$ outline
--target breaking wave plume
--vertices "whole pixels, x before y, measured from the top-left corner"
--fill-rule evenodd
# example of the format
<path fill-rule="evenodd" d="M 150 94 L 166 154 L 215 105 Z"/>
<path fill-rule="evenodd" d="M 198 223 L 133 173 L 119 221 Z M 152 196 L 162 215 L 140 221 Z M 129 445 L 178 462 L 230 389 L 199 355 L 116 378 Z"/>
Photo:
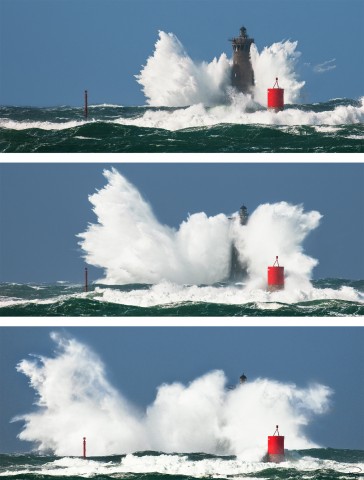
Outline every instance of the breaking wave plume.
<path fill-rule="evenodd" d="M 52 451 L 60 456 L 79 451 L 80 438 L 85 437 L 85 430 L 91 433 L 87 426 L 91 420 L 92 426 L 94 449 L 102 454 L 112 450 L 117 442 L 129 445 L 132 450 L 138 449 L 142 436 L 138 415 L 118 391 L 114 389 L 106 379 L 105 368 L 97 356 L 86 345 L 52 332 L 51 336 L 57 347 L 55 358 L 33 356 L 33 360 L 23 360 L 17 366 L 17 370 L 28 377 L 30 386 L 36 391 L 38 411 L 15 418 L 15 420 L 23 420 L 26 426 L 19 436 L 20 439 L 37 443 L 37 449 L 43 452 Z M 109 425 L 115 426 L 112 430 Z"/>
<path fill-rule="evenodd" d="M 103 172 L 109 183 L 102 189 L 88 198 L 98 219 L 98 223 L 89 226 L 86 232 L 79 235 L 82 240 L 80 244 L 86 253 L 85 259 L 88 263 L 105 269 L 106 276 L 102 283 L 111 284 L 142 283 L 157 283 L 164 279 L 179 283 L 214 283 L 227 276 L 229 267 L 229 231 L 230 227 L 228 218 L 223 214 L 208 218 L 205 213 L 198 213 L 190 216 L 177 231 L 158 222 L 149 205 L 141 196 L 135 187 L 130 183 L 114 168 Z"/>
<path fill-rule="evenodd" d="M 267 425 L 281 424 L 290 440 L 290 449 L 310 448 L 316 446 L 307 436 L 304 431 L 313 416 L 323 414 L 329 409 L 332 390 L 324 385 L 314 384 L 302 389 L 294 385 L 261 378 L 230 390 L 226 389 L 226 377 L 222 371 L 212 371 L 185 385 L 178 382 L 160 385 L 155 400 L 144 412 L 140 412 L 127 402 L 122 394 L 112 386 L 107 378 L 102 361 L 89 347 L 72 338 L 53 333 L 51 337 L 57 347 L 54 357 L 39 356 L 22 360 L 17 366 L 17 370 L 28 377 L 30 385 L 36 392 L 36 411 L 14 418 L 25 423 L 19 439 L 35 443 L 38 452 L 52 451 L 56 455 L 79 455 L 82 436 L 88 437 L 88 455 L 94 456 L 129 453 L 139 450 L 152 450 L 170 452 L 199 452 L 237 455 L 245 459 L 258 460 L 264 455 L 267 435 Z"/>
<path fill-rule="evenodd" d="M 221 124 L 278 125 L 337 125 L 362 123 L 364 119 L 364 109 L 363 100 L 359 106 L 338 106 L 333 110 L 316 111 L 296 108 L 290 108 L 278 113 L 266 110 L 267 89 L 273 86 L 275 77 L 279 77 L 279 85 L 285 89 L 285 104 L 296 104 L 299 100 L 305 81 L 299 80 L 295 68 L 301 54 L 297 49 L 297 42 L 287 41 L 277 42 L 259 52 L 255 44 L 251 45 L 251 59 L 255 75 L 255 84 L 252 95 L 238 92 L 231 87 L 231 60 L 224 54 L 210 62 L 194 62 L 185 51 L 181 43 L 173 33 L 159 32 L 159 38 L 155 46 L 155 51 L 148 59 L 146 64 L 136 77 L 147 99 L 147 104 L 156 107 L 177 107 L 177 110 L 149 110 L 139 116 L 131 118 L 119 118 L 115 123 L 151 128 L 160 128 L 173 131 L 187 128 L 206 127 Z"/>
<path fill-rule="evenodd" d="M 185 51 L 183 45 L 173 33 L 167 33 L 160 31 L 153 55 L 149 57 L 146 64 L 136 77 L 147 99 L 148 105 L 153 106 L 184 107 L 201 103 L 205 106 L 215 106 L 234 102 L 234 97 L 245 97 L 245 104 L 251 108 L 254 104 L 250 95 L 239 94 L 231 90 L 231 62 L 224 52 L 219 59 L 214 58 L 210 63 L 204 62 L 194 62 Z M 301 89 L 305 82 L 298 80 L 294 68 L 300 53 L 296 51 L 297 42 L 284 41 L 286 42 L 276 43 L 259 53 L 256 47 L 253 43 L 251 50 L 252 65 L 255 72 L 256 83 L 253 96 L 255 101 L 264 106 L 266 105 L 266 91 L 274 81 L 274 76 L 279 76 L 281 85 L 287 89 L 285 103 L 292 103 L 298 100 Z"/>
<path fill-rule="evenodd" d="M 316 211 L 305 213 L 301 205 L 296 206 L 283 202 L 274 204 L 264 204 L 259 206 L 250 217 L 248 225 L 242 227 L 238 222 L 234 222 L 234 243 L 237 247 L 241 261 L 248 266 L 249 280 L 249 287 L 264 288 L 266 283 L 266 267 L 271 264 L 277 252 L 284 257 L 286 276 L 285 284 L 288 291 L 297 288 L 304 290 L 311 287 L 310 281 L 312 270 L 319 262 L 303 253 L 302 242 L 311 231 L 318 227 L 321 217 L 320 213 Z"/>
<path fill-rule="evenodd" d="M 274 77 L 279 77 L 279 83 L 285 90 L 285 103 L 288 104 L 296 103 L 300 98 L 301 90 L 305 83 L 304 81 L 299 81 L 294 69 L 301 53 L 296 50 L 298 42 L 285 41 L 275 43 L 269 47 L 265 47 L 260 54 L 255 44 L 251 45 L 251 59 L 255 77 L 254 100 L 266 107 L 267 95 L 267 89 L 272 87 L 274 82 Z"/>
<path fill-rule="evenodd" d="M 89 225 L 84 233 L 79 234 L 87 263 L 104 269 L 105 277 L 101 283 L 110 284 L 148 283 L 154 284 L 166 281 L 178 284 L 210 285 L 228 279 L 230 268 L 232 243 L 236 244 L 241 262 L 248 266 L 248 287 L 264 288 L 267 265 L 271 264 L 276 255 L 281 255 L 286 268 L 287 288 L 294 287 L 299 283 L 301 289 L 310 286 L 309 278 L 317 261 L 303 253 L 302 242 L 309 233 L 319 225 L 321 215 L 315 211 L 305 213 L 302 206 L 295 206 L 284 202 L 260 205 L 252 214 L 246 226 L 240 226 L 236 213 L 231 220 L 225 213 L 209 217 L 203 212 L 192 214 L 176 229 L 160 224 L 156 218 L 150 206 L 141 196 L 137 189 L 116 170 L 104 170 L 104 175 L 108 181 L 107 185 L 89 198 L 99 223 Z"/>
<path fill-rule="evenodd" d="M 230 64 L 225 54 L 222 54 L 217 61 L 216 57 L 211 63 L 204 62 L 196 63 L 189 57 L 181 43 L 174 34 L 160 31 L 154 54 L 148 58 L 147 63 L 136 77 L 138 82 L 141 86 L 150 106 L 161 106 L 176 107 L 187 106 L 201 102 L 206 105 L 214 105 L 226 102 L 226 89 L 229 84 Z"/>

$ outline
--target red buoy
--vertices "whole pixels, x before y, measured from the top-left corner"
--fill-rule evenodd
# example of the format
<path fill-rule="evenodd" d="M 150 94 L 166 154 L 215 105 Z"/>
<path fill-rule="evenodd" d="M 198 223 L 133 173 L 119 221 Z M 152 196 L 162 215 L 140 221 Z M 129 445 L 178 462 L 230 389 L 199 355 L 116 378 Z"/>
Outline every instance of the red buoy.
<path fill-rule="evenodd" d="M 276 256 L 276 259 L 273 266 L 268 266 L 268 290 L 271 291 L 275 291 L 284 289 L 284 267 L 280 266 L 279 265 L 278 260 L 278 256 Z"/>
<path fill-rule="evenodd" d="M 83 457 L 85 460 L 86 456 L 86 437 L 83 437 Z"/>
<path fill-rule="evenodd" d="M 280 88 L 278 84 L 278 78 L 276 78 L 276 81 L 273 87 L 268 89 L 268 94 L 267 105 L 269 110 L 274 110 L 275 112 L 282 111 L 284 108 L 284 89 Z"/>
<path fill-rule="evenodd" d="M 278 424 L 273 436 L 268 436 L 268 461 L 278 463 L 284 461 L 284 436 L 280 436 L 278 429 Z"/>

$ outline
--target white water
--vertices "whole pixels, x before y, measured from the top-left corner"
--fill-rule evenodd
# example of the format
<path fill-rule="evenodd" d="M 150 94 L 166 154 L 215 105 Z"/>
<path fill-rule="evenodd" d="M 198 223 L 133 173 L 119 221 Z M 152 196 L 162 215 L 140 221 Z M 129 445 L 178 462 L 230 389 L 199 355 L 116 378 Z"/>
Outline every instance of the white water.
<path fill-rule="evenodd" d="M 275 126 L 295 126 L 299 125 L 316 126 L 334 126 L 364 123 L 364 97 L 359 106 L 338 106 L 333 109 L 319 112 L 305 111 L 295 108 L 290 108 L 277 113 L 263 109 L 258 109 L 251 99 L 241 93 L 232 95 L 230 104 L 217 106 L 209 108 L 200 103 L 189 107 L 169 110 L 146 111 L 143 115 L 133 118 L 119 118 L 114 121 L 119 124 L 150 128 L 159 128 L 174 131 L 187 128 L 207 127 L 222 124 L 270 125 Z M 296 135 L 307 134 L 290 128 L 289 133 Z M 336 134 L 338 130 L 329 133 Z"/>
<path fill-rule="evenodd" d="M 307 135 L 293 127 L 302 125 L 313 126 L 320 132 L 337 136 L 341 134 L 339 126 L 364 123 L 364 97 L 360 99 L 360 106 L 345 105 L 340 105 L 331 110 L 316 112 L 311 110 L 305 111 L 295 108 L 290 108 L 277 113 L 263 109 L 254 102 L 251 98 L 240 93 L 230 93 L 230 103 L 207 108 L 203 103 L 198 103 L 189 107 L 170 110 L 149 110 L 132 118 L 119 117 L 112 120 L 89 120 L 95 123 L 103 122 L 112 124 L 127 125 L 148 128 L 159 128 L 171 131 L 189 128 L 200 128 L 223 124 L 256 125 L 266 125 L 284 127 L 288 128 L 288 132 L 293 135 Z M 36 129 L 60 131 L 88 124 L 85 120 L 60 122 L 18 121 L 0 118 L 0 127 L 15 130 Z M 357 138 L 349 136 L 344 132 L 345 138 Z"/>
<path fill-rule="evenodd" d="M 87 123 L 85 120 L 78 120 L 62 122 L 38 121 L 17 121 L 5 118 L 0 118 L 0 128 L 5 128 L 15 130 L 37 129 L 48 130 L 65 130 L 81 126 Z"/>
<path fill-rule="evenodd" d="M 286 304 L 319 300 L 338 300 L 364 304 L 364 295 L 351 287 L 344 286 L 339 289 L 309 287 L 305 289 L 297 288 L 275 292 L 269 292 L 264 289 L 250 288 L 240 284 L 225 286 L 208 286 L 204 287 L 193 285 L 180 285 L 169 282 L 161 282 L 146 289 L 125 291 L 103 287 L 96 287 L 94 291 L 86 293 L 78 293 L 55 296 L 45 299 L 24 299 L 13 297 L 0 297 L 0 308 L 24 305 L 47 305 L 60 303 L 72 299 L 90 299 L 106 303 L 143 307 L 164 306 L 176 305 L 187 302 L 206 303 L 213 303 L 225 305 L 243 305 L 251 302 L 256 309 L 277 311 Z M 300 308 L 304 311 L 306 307 L 302 304 Z"/>
<path fill-rule="evenodd" d="M 229 460 L 219 458 L 198 460 L 189 460 L 187 456 L 173 455 L 165 455 L 153 456 L 143 455 L 142 457 L 129 454 L 120 461 L 106 462 L 95 460 L 87 460 L 76 458 L 65 457 L 45 464 L 40 467 L 30 468 L 25 467 L 1 472 L 0 476 L 27 475 L 31 474 L 72 477 L 113 476 L 118 478 L 123 474 L 129 473 L 140 474 L 156 473 L 174 475 L 181 475 L 196 478 L 225 478 L 229 476 L 247 476 L 253 480 L 262 478 L 260 472 L 268 468 L 293 469 L 307 476 L 307 472 L 327 471 L 334 471 L 346 474 L 340 478 L 349 478 L 345 475 L 364 471 L 364 463 L 342 463 L 332 460 L 321 460 L 306 456 L 298 459 L 288 460 L 279 464 L 269 464 L 261 462 L 245 461 L 241 459 Z M 253 474 L 259 474 L 256 478 Z"/>
<path fill-rule="evenodd" d="M 207 303 L 212 303 L 224 305 L 242 305 L 250 303 L 254 304 L 255 308 L 265 310 L 278 310 L 286 304 L 319 300 L 337 300 L 364 303 L 364 295 L 358 292 L 353 287 L 343 287 L 338 290 L 328 288 L 320 289 L 309 287 L 305 289 L 299 287 L 271 293 L 263 289 L 254 288 L 250 289 L 245 286 L 207 287 L 178 285 L 163 281 L 147 290 L 133 290 L 128 292 L 112 289 L 98 287 L 88 296 L 101 302 L 107 302 L 116 304 L 137 306 L 146 308 L 156 306 L 168 306 L 186 302 Z M 305 306 L 300 306 L 304 310 Z"/>
<path fill-rule="evenodd" d="M 302 243 L 307 235 L 318 226 L 321 216 L 317 211 L 305 212 L 302 205 L 295 206 L 284 202 L 260 205 L 251 215 L 247 226 L 240 226 L 236 213 L 232 221 L 223 213 L 209 217 L 203 212 L 192 214 L 176 229 L 161 224 L 155 216 L 150 205 L 143 199 L 137 189 L 115 169 L 103 171 L 108 182 L 107 185 L 89 198 L 97 218 L 97 223 L 89 225 L 85 233 L 79 234 L 87 263 L 104 268 L 106 277 L 101 281 L 107 284 L 152 283 L 167 281 L 179 284 L 212 284 L 227 279 L 230 270 L 231 248 L 233 240 L 238 250 L 241 261 L 248 266 L 248 288 L 265 288 L 265 283 L 267 266 L 273 263 L 276 255 L 280 255 L 286 267 L 287 285 L 288 290 L 298 287 L 304 288 L 309 286 L 309 278 L 317 261 L 304 253 Z"/>
<path fill-rule="evenodd" d="M 259 461 L 266 451 L 266 437 L 274 432 L 267 431 L 267 426 L 284 425 L 284 433 L 291 449 L 310 448 L 316 446 L 307 436 L 304 430 L 314 416 L 324 414 L 329 408 L 332 391 L 325 385 L 313 384 L 301 389 L 293 384 L 282 383 L 269 379 L 260 378 L 231 390 L 226 389 L 226 377 L 222 371 L 210 372 L 185 385 L 178 382 L 160 385 L 154 402 L 144 411 L 137 411 L 108 380 L 103 363 L 90 348 L 76 340 L 53 333 L 51 336 L 57 347 L 54 357 L 41 356 L 23 360 L 17 365 L 17 370 L 29 378 L 30 385 L 36 392 L 36 408 L 32 412 L 18 417 L 25 425 L 18 438 L 35 443 L 39 452 L 50 450 L 59 456 L 80 455 L 82 436 L 88 437 L 88 456 L 129 453 L 139 450 L 152 450 L 168 452 L 201 452 L 217 454 L 233 454 L 246 461 Z M 126 469 L 134 463 L 138 470 L 143 461 L 130 456 L 125 459 Z M 165 461 L 161 458 L 152 460 L 151 464 Z M 168 457 L 174 462 L 174 457 Z"/>

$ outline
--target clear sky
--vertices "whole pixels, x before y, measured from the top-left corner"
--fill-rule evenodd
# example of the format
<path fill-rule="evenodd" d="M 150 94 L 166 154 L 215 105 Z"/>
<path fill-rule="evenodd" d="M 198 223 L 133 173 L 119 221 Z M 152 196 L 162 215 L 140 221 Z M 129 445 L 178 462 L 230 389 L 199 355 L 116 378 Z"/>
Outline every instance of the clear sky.
<path fill-rule="evenodd" d="M 304 102 L 321 101 L 339 97 L 358 98 L 363 95 L 364 65 L 362 61 L 364 2 L 359 0 L 123 0 L 0 0 L 0 105 L 54 106 L 59 105 L 83 105 L 83 90 L 88 88 L 90 104 L 110 103 L 126 105 L 140 105 L 145 103 L 145 99 L 134 77 L 152 54 L 159 30 L 175 33 L 193 59 L 210 61 L 224 52 L 231 56 L 231 46 L 227 40 L 238 33 L 241 26 L 245 25 L 259 49 L 278 41 L 289 39 L 298 41 L 298 48 L 302 53 L 297 70 L 298 75 L 307 82 L 303 95 Z"/>
<path fill-rule="evenodd" d="M 362 407 L 364 399 L 363 379 L 364 352 L 363 347 L 364 328 L 274 327 L 240 327 L 166 328 L 152 327 L 132 328 L 128 327 L 110 328 L 63 328 L 76 339 L 90 346 L 102 359 L 111 382 L 125 397 L 138 406 L 144 408 L 154 400 L 157 387 L 164 382 L 180 381 L 186 384 L 201 375 L 215 369 L 222 369 L 226 373 L 229 384 L 236 384 L 240 375 L 244 372 L 250 381 L 262 377 L 295 384 L 299 387 L 306 387 L 312 382 L 317 382 L 331 387 L 334 391 L 331 409 L 327 414 L 317 417 L 310 425 L 307 432 L 311 439 L 326 447 L 362 449 L 364 444 L 364 422 Z M 34 392 L 28 385 L 28 378 L 15 370 L 16 364 L 31 353 L 53 357 L 54 344 L 49 337 L 50 329 L 40 327 L 0 328 L 0 380 L 1 384 L 0 409 L 0 452 L 30 451 L 30 444 L 15 439 L 21 428 L 21 423 L 9 423 L 13 416 L 33 411 Z"/>
<path fill-rule="evenodd" d="M 159 221 L 172 227 L 177 227 L 190 214 L 203 211 L 210 215 L 221 213 L 230 214 L 238 210 L 243 203 L 251 213 L 260 203 L 285 201 L 295 204 L 303 204 L 306 211 L 317 210 L 323 215 L 320 226 L 309 235 L 304 244 L 305 252 L 321 262 L 314 270 L 314 278 L 338 278 L 363 279 L 364 263 L 362 252 L 364 241 L 363 206 L 364 164 L 170 164 L 114 164 L 113 166 L 137 187 L 145 199 L 149 201 Z M 76 234 L 84 232 L 89 222 L 97 221 L 87 197 L 107 183 L 101 172 L 112 165 L 105 164 L 0 164 L 0 281 L 17 282 L 52 282 L 63 280 L 82 283 L 84 265 Z M 102 270 L 90 268 L 90 279 L 96 279 L 102 276 Z"/>

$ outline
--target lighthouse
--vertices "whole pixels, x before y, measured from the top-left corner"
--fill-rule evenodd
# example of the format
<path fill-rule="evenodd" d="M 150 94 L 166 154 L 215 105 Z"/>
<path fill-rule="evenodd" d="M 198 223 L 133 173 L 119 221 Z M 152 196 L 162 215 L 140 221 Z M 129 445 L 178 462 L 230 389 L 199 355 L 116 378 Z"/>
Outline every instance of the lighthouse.
<path fill-rule="evenodd" d="M 231 250 L 230 271 L 228 280 L 231 282 L 240 282 L 246 277 L 247 271 L 247 266 L 242 264 L 239 258 L 238 250 L 234 242 L 233 242 L 231 246 Z M 248 211 L 246 206 L 242 205 L 239 210 L 239 217 L 230 217 L 230 219 L 234 221 L 238 221 L 240 225 L 245 226 L 247 224 L 249 217 Z"/>
<path fill-rule="evenodd" d="M 250 48 L 252 43 L 254 43 L 254 39 L 249 37 L 245 27 L 240 27 L 240 35 L 229 40 L 232 44 L 233 51 L 232 82 L 232 86 L 236 88 L 239 92 L 246 93 L 250 93 L 254 85 L 254 74 L 250 57 Z"/>

